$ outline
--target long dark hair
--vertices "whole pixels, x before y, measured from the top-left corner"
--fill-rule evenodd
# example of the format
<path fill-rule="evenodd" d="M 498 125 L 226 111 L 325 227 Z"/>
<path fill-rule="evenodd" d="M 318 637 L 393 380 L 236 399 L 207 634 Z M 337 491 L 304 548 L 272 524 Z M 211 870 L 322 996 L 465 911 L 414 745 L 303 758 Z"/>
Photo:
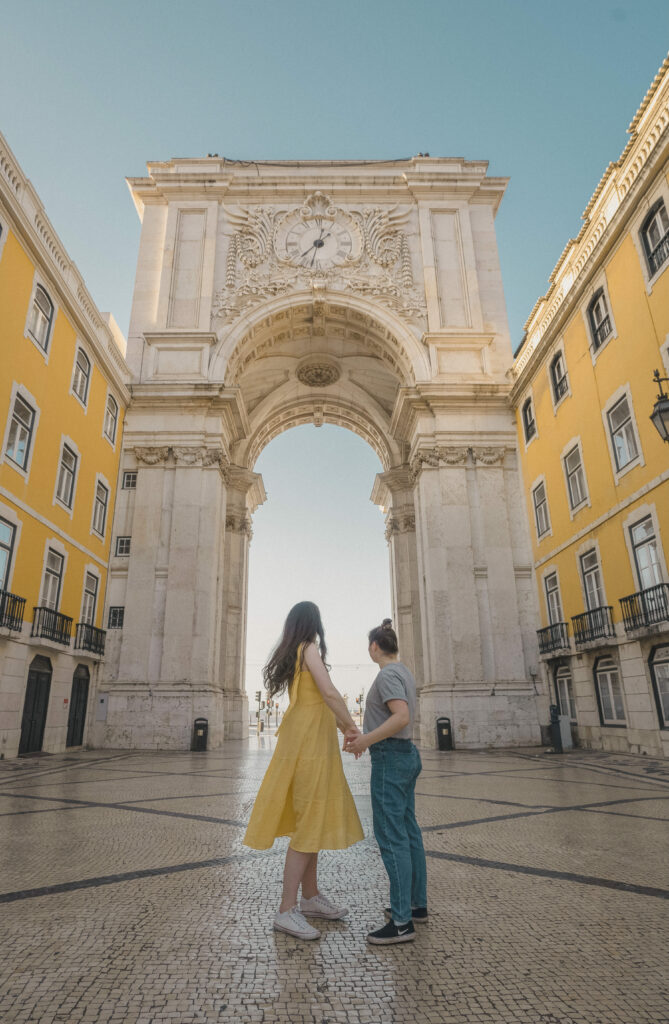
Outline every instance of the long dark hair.
<path fill-rule="evenodd" d="M 321 657 L 325 663 L 327 653 L 324 630 L 319 609 L 315 603 L 308 601 L 302 601 L 293 606 L 289 612 L 284 625 L 282 637 L 270 657 L 262 672 L 265 687 L 270 699 L 286 691 L 293 680 L 298 649 L 300 645 L 318 639 L 318 645 Z"/>
<path fill-rule="evenodd" d="M 397 636 L 392 626 L 392 620 L 386 617 L 381 625 L 372 629 L 368 634 L 368 639 L 370 646 L 374 641 L 382 651 L 387 654 L 393 654 L 398 653 L 398 641 Z"/>

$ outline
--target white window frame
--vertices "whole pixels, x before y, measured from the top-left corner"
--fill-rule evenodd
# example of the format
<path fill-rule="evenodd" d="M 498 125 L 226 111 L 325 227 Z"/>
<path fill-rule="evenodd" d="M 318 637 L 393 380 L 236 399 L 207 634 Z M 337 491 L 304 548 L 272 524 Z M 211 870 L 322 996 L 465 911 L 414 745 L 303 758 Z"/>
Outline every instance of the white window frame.
<path fill-rule="evenodd" d="M 78 448 L 73 439 L 66 435 L 62 435 L 61 440 L 55 480 L 54 493 L 52 504 L 57 506 L 65 511 L 72 520 L 73 514 L 78 480 L 81 461 L 81 456 Z M 68 506 L 62 501 L 58 494 L 58 488 L 60 476 L 60 469 L 65 445 L 72 451 L 76 458 L 76 462 L 72 493 L 72 505 Z"/>
<path fill-rule="evenodd" d="M 87 413 L 93 374 L 93 361 L 90 355 L 81 341 L 77 340 L 71 378 L 69 394 L 73 396 L 81 406 L 85 413 Z M 83 398 L 79 395 L 75 388 L 75 378 L 77 374 L 78 365 L 77 361 L 80 351 L 89 363 L 89 370 L 86 387 L 85 397 Z"/>
<path fill-rule="evenodd" d="M 12 557 L 10 561 L 9 569 L 5 585 L 6 591 L 11 591 L 11 587 L 13 575 L 17 559 L 17 554 L 20 542 L 21 533 L 23 522 L 17 515 L 13 507 L 7 505 L 0 501 L 0 516 L 7 521 L 15 528 Z"/>
<path fill-rule="evenodd" d="M 648 660 L 648 664 L 651 675 L 651 681 L 661 729 L 665 730 L 669 729 L 669 706 L 666 715 L 662 700 L 656 670 L 656 664 L 669 664 L 669 647 L 665 643 L 653 649 Z M 667 651 L 668 656 L 662 657 L 662 651 Z"/>
<path fill-rule="evenodd" d="M 547 620 L 548 625 L 555 625 L 551 618 L 551 609 L 548 595 L 547 580 L 551 577 L 555 577 L 557 584 L 556 590 L 560 607 L 561 617 L 556 622 L 565 622 L 560 583 L 559 574 L 557 566 L 553 565 L 545 569 L 542 573 L 542 586 L 543 598 L 546 606 Z"/>
<path fill-rule="evenodd" d="M 118 436 L 120 416 L 120 404 L 118 400 L 111 390 L 108 390 L 104 408 L 102 431 L 102 436 L 111 446 L 114 451 L 116 448 L 116 440 Z M 110 398 L 116 403 L 116 415 L 114 437 L 110 438 L 106 431 L 108 405 Z"/>
<path fill-rule="evenodd" d="M 625 704 L 625 698 L 624 689 L 622 683 L 622 675 L 620 667 L 610 655 L 605 655 L 598 658 L 594 665 L 594 680 L 597 691 L 597 697 L 602 727 L 627 727 L 627 710 Z M 609 719 L 605 718 L 602 696 L 602 692 L 600 688 L 599 673 L 601 671 L 609 673 L 615 671 L 619 686 L 623 712 L 623 718 L 615 718 Z M 606 666 L 606 668 L 600 668 L 600 665 L 605 662 L 610 662 L 612 666 Z M 611 700 L 612 709 L 615 709 L 615 701 Z M 613 698 L 613 692 L 611 687 L 611 698 Z"/>
<path fill-rule="evenodd" d="M 46 364 L 48 364 L 59 307 L 54 295 L 54 290 L 51 286 L 47 285 L 46 279 L 36 270 L 33 279 L 33 283 L 28 306 L 24 328 L 24 337 L 29 339 L 44 359 Z M 53 311 L 46 349 L 44 349 L 34 337 L 29 328 L 32 316 L 33 305 L 38 287 L 41 287 L 47 294 L 53 306 Z"/>
<path fill-rule="evenodd" d="M 98 568 L 92 564 L 88 564 L 84 568 L 82 586 L 82 596 L 81 600 L 79 622 L 84 624 L 84 611 L 86 595 L 86 580 L 88 575 L 93 576 L 97 582 L 93 619 L 89 624 L 94 627 L 95 625 L 95 620 L 99 607 L 99 601 L 101 589 L 101 576 Z"/>
<path fill-rule="evenodd" d="M 609 451 L 613 475 L 616 485 L 629 471 L 638 466 L 644 466 L 645 462 L 634 409 L 630 384 L 627 382 L 618 388 L 608 399 L 602 409 L 602 419 Z M 616 455 L 609 418 L 609 414 L 618 403 L 625 399 L 627 400 L 634 439 L 637 447 L 637 455 L 618 470 Z"/>
<path fill-rule="evenodd" d="M 112 492 L 108 481 L 103 474 L 96 474 L 93 492 L 93 500 L 90 533 L 103 541 L 105 540 L 107 529 L 109 525 L 110 511 Z M 102 484 L 107 489 L 107 499 L 103 531 L 101 534 L 95 527 L 95 517 L 97 494 L 98 484 Z"/>
<path fill-rule="evenodd" d="M 522 433 L 526 452 L 530 444 L 538 438 L 539 434 L 536 413 L 536 409 L 532 392 L 525 394 L 520 405 L 520 417 Z M 535 428 L 534 434 L 528 439 L 526 435 L 524 409 L 528 401 L 531 403 L 532 415 Z"/>
<path fill-rule="evenodd" d="M 541 474 L 533 483 L 530 490 L 530 496 L 536 536 L 538 544 L 553 534 L 552 523 L 548 501 L 547 488 L 545 476 Z M 537 513 L 537 508 L 535 500 L 535 493 L 540 486 L 544 487 L 545 505 L 547 524 L 547 529 L 540 534 Z"/>
<path fill-rule="evenodd" d="M 553 681 L 560 713 L 564 713 L 562 710 L 562 699 L 559 684 L 559 679 L 568 680 L 566 687 L 567 695 L 567 702 L 569 710 L 569 719 L 571 723 L 577 724 L 576 703 L 574 692 L 573 677 L 570 666 L 563 663 L 556 667 L 554 672 Z"/>
<path fill-rule="evenodd" d="M 9 466 L 28 481 L 35 449 L 37 432 L 41 410 L 32 394 L 21 384 L 14 381 L 12 387 L 2 450 L 0 454 L 0 464 L 4 464 Z M 31 442 L 25 467 L 21 467 L 10 458 L 6 453 L 13 414 L 14 406 L 17 395 L 34 410 L 34 417 L 31 438 Z"/>
<path fill-rule="evenodd" d="M 10 230 L 9 225 L 6 219 L 0 216 L 0 259 L 1 261 L 3 252 Z"/>
<path fill-rule="evenodd" d="M 131 535 L 118 535 L 115 540 L 114 553 L 115 557 L 129 557 L 131 548 Z M 128 543 L 128 551 L 119 551 L 120 541 L 126 541 L 127 539 Z"/>
<path fill-rule="evenodd" d="M 622 522 L 622 528 L 626 545 L 633 578 L 637 592 L 643 590 L 637 569 L 634 547 L 632 540 L 631 529 L 645 519 L 650 518 L 652 522 L 656 540 L 658 557 L 663 582 L 669 582 L 669 577 L 662 539 L 659 519 L 655 505 L 647 503 L 634 508 Z"/>
<path fill-rule="evenodd" d="M 669 260 L 665 261 L 656 273 L 650 276 L 645 247 L 641 235 L 641 228 L 647 216 L 651 209 L 659 199 L 663 199 L 669 215 L 669 184 L 663 175 L 658 181 L 654 189 L 648 194 L 640 204 L 630 225 L 630 233 L 635 245 L 645 284 L 647 294 L 651 294 L 655 283 L 669 267 Z"/>
<path fill-rule="evenodd" d="M 53 610 L 58 613 L 60 609 L 67 568 L 68 556 L 68 552 L 66 548 L 60 540 L 51 536 L 45 542 L 42 569 L 38 599 L 38 607 L 47 607 L 42 602 L 48 557 L 49 551 L 52 550 L 63 558 L 61 575 L 57 607 Z"/>
<path fill-rule="evenodd" d="M 581 313 L 585 327 L 591 360 L 594 367 L 601 354 L 608 346 L 610 342 L 618 337 L 618 333 L 605 270 L 601 270 L 592 280 L 580 306 Z M 590 306 L 596 294 L 601 289 L 605 299 L 611 324 L 611 331 L 602 344 L 596 350 L 594 346 L 594 339 L 589 312 Z"/>
<path fill-rule="evenodd" d="M 554 348 L 547 363 L 546 370 L 554 415 L 556 415 L 559 408 L 567 398 L 572 396 L 571 385 L 571 378 L 568 370 L 564 342 L 560 341 L 558 345 Z M 565 378 L 567 383 L 567 387 L 563 395 L 556 399 L 553 380 L 552 367 L 554 362 L 558 356 L 562 357 L 563 362 L 565 369 Z"/>
<path fill-rule="evenodd" d="M 584 611 L 590 610 L 587 599 L 587 595 L 582 569 L 581 557 L 591 551 L 595 550 L 600 573 L 601 585 L 601 591 L 603 600 L 601 607 L 608 607 L 609 603 L 607 598 L 602 559 L 598 539 L 589 536 L 575 551 L 577 573 L 581 590 L 583 606 Z"/>
<path fill-rule="evenodd" d="M 136 490 L 137 482 L 137 475 L 138 471 L 135 469 L 126 469 L 122 471 L 121 486 L 121 490 Z M 125 478 L 126 474 L 134 474 L 135 481 L 132 487 L 125 486 Z"/>
<path fill-rule="evenodd" d="M 562 451 L 560 456 L 565 484 L 568 510 L 572 520 L 585 508 L 591 506 L 590 492 L 587 477 L 583 455 L 582 445 L 580 437 L 573 437 L 565 446 Z M 582 501 L 577 505 L 572 507 L 571 500 L 571 494 L 566 464 L 566 459 L 576 447 L 578 448 L 585 491 L 585 495 Z"/>
<path fill-rule="evenodd" d="M 125 606 L 110 605 L 107 616 L 107 629 L 124 629 L 124 621 L 119 625 L 111 625 L 111 615 L 112 611 L 122 610 L 124 619 Z"/>

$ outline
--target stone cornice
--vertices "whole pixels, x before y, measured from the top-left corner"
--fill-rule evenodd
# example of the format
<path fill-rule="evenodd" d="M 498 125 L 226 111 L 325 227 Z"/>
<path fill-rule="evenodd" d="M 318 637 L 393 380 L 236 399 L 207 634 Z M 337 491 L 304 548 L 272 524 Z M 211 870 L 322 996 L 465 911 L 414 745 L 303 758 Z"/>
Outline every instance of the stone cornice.
<path fill-rule="evenodd" d="M 506 383 L 476 382 L 458 383 L 437 383 L 431 382 L 411 387 L 399 388 L 391 417 L 390 432 L 393 437 L 403 440 L 410 439 L 420 414 L 436 414 L 456 411 L 460 412 L 502 409 L 508 409 L 510 385 Z"/>
<path fill-rule="evenodd" d="M 220 414 L 229 435 L 230 444 L 248 435 L 250 428 L 246 410 L 240 390 L 236 388 L 227 388 L 219 383 L 199 382 L 192 383 L 168 382 L 132 384 L 133 409 L 137 411 L 150 409 L 158 405 L 168 408 L 209 410 Z"/>
<path fill-rule="evenodd" d="M 584 222 L 577 237 L 568 242 L 550 277 L 551 286 L 546 294 L 536 302 L 525 325 L 526 337 L 514 363 L 513 374 L 517 379 L 522 374 L 545 334 L 552 328 L 567 298 L 573 295 L 576 284 L 581 285 L 596 261 L 601 264 L 604 245 L 613 235 L 623 231 L 627 221 L 634 211 L 633 201 L 648 177 L 647 170 L 653 166 L 657 172 L 669 139 L 669 57 L 661 68 L 628 130 L 632 135 L 617 162 L 609 164 L 583 214 Z"/>
<path fill-rule="evenodd" d="M 232 161 L 212 156 L 205 159 L 191 158 L 148 163 L 148 177 L 131 177 L 126 180 L 140 217 L 146 204 L 163 204 L 172 199 L 237 202 L 243 201 L 299 203 L 315 181 L 337 201 L 376 202 L 382 191 L 384 203 L 428 199 L 432 202 L 455 198 L 492 204 L 496 213 L 508 179 L 486 177 L 487 161 L 467 161 L 461 158 L 442 158 L 416 157 L 403 160 L 373 161 Z"/>
<path fill-rule="evenodd" d="M 12 231 L 16 234 L 41 273 L 49 279 L 48 286 L 57 293 L 59 305 L 67 315 L 76 330 L 89 344 L 95 355 L 97 363 L 115 387 L 126 406 L 129 400 L 128 386 L 131 375 L 117 340 L 125 344 L 125 339 L 110 314 L 100 312 L 92 298 L 79 271 L 58 236 L 35 189 L 23 173 L 4 136 L 0 132 L 0 197 L 5 207 Z"/>

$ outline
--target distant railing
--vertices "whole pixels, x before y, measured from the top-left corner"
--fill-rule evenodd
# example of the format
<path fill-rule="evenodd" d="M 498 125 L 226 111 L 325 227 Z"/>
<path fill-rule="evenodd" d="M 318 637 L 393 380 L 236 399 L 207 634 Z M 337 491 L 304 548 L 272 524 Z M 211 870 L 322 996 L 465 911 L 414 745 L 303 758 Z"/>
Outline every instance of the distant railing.
<path fill-rule="evenodd" d="M 669 586 L 663 583 L 643 590 L 620 599 L 624 626 L 626 632 L 653 625 L 660 622 L 669 620 Z"/>
<path fill-rule="evenodd" d="M 651 271 L 651 275 L 654 275 L 669 257 L 669 231 L 667 231 L 656 247 L 649 253 L 648 258 Z"/>
<path fill-rule="evenodd" d="M 569 649 L 568 626 L 567 622 L 558 622 L 537 631 L 540 654 L 548 654 L 554 651 L 560 650 Z"/>
<path fill-rule="evenodd" d="M 569 386 L 568 380 L 566 374 L 554 381 L 554 384 L 556 401 L 558 400 L 568 392 Z"/>
<path fill-rule="evenodd" d="M 573 632 L 576 645 L 588 643 L 600 639 L 615 637 L 615 632 L 612 620 L 612 606 L 602 606 L 573 617 L 572 616 Z"/>
<path fill-rule="evenodd" d="M 69 646 L 73 619 L 46 607 L 36 607 L 34 611 L 31 636 L 44 638 L 63 645 Z"/>
<path fill-rule="evenodd" d="M 595 329 L 594 332 L 594 348 L 597 349 L 601 346 L 612 331 L 610 316 L 607 314 Z"/>
<path fill-rule="evenodd" d="M 14 631 L 21 631 L 22 627 L 26 599 L 13 594 L 4 590 L 0 590 L 0 627 L 4 627 Z"/>
<path fill-rule="evenodd" d="M 106 631 L 97 628 L 87 623 L 77 623 L 76 628 L 75 641 L 74 646 L 75 650 L 86 650 L 104 656 Z"/>

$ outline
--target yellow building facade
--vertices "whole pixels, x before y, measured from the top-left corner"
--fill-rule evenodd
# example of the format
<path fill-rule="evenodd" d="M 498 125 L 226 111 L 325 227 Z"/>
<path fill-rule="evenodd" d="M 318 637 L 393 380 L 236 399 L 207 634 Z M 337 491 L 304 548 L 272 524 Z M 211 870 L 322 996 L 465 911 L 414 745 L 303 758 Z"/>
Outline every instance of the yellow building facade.
<path fill-rule="evenodd" d="M 560 713 L 568 719 L 576 742 L 587 747 L 669 756 L 669 449 L 650 419 L 657 393 L 653 370 L 669 377 L 669 58 L 664 63 L 629 128 L 630 140 L 618 161 L 608 167 L 586 209 L 579 237 L 568 243 L 550 279 L 550 290 L 534 305 L 513 369 L 515 381 L 512 398 L 517 417 L 519 445 L 541 619 L 538 641 L 545 681 Z"/>
<path fill-rule="evenodd" d="M 125 340 L 111 316 L 99 312 L 49 221 L 37 194 L 25 177 L 4 138 L 0 135 L 0 422 L 2 448 L 0 452 L 0 757 L 42 751 L 55 752 L 84 744 L 92 709 L 90 700 L 105 642 L 104 605 L 124 415 L 129 399 L 128 370 L 124 360 Z"/>

